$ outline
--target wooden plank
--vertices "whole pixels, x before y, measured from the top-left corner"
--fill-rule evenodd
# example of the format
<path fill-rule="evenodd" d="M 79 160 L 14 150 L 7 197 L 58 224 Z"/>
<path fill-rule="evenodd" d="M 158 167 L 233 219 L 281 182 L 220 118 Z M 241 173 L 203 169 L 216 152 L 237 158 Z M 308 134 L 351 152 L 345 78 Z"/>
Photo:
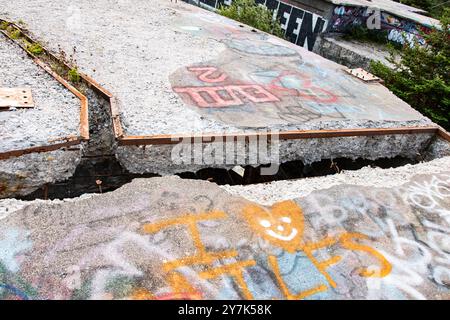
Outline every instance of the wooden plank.
<path fill-rule="evenodd" d="M 24 88 L 20 87 L 18 88 L 0 88 L 0 108 L 32 108 L 35 106 L 33 101 L 32 92 L 30 88 Z"/>

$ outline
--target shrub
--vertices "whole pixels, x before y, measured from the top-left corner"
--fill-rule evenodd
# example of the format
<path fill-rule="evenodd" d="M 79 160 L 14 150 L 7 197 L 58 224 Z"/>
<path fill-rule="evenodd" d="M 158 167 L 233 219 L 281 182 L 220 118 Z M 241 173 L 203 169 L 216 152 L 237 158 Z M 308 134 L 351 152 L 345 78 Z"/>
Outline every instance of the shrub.
<path fill-rule="evenodd" d="M 72 69 L 68 71 L 68 78 L 70 82 L 76 83 L 80 82 L 81 78 L 81 77 L 77 69 L 78 68 L 72 68 Z"/>
<path fill-rule="evenodd" d="M 274 35 L 279 37 L 284 38 L 284 31 L 281 27 L 280 19 L 274 19 L 273 11 L 264 6 L 256 4 L 254 0 L 234 0 L 230 6 L 222 5 L 219 9 L 220 14 L 248 25 L 260 30 Z"/>
<path fill-rule="evenodd" d="M 42 46 L 38 43 L 35 43 L 27 45 L 27 50 L 36 55 L 38 55 L 42 54 L 43 50 Z"/>
<path fill-rule="evenodd" d="M 446 9 L 441 19 L 441 28 L 435 28 L 428 34 L 422 34 L 427 44 L 424 46 L 417 44 L 411 47 L 407 44 L 398 52 L 401 59 L 396 61 L 392 51 L 389 61 L 395 67 L 392 69 L 379 62 L 372 62 L 371 67 L 371 72 L 383 79 L 386 85 L 392 92 L 428 117 L 436 123 L 450 131 L 450 18 L 450 9 Z"/>

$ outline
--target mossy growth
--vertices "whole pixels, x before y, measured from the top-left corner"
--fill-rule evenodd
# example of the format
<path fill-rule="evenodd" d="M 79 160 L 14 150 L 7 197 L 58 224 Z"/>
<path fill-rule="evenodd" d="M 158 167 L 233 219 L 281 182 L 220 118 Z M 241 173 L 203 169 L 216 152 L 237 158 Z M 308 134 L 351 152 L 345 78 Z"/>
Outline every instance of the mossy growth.
<path fill-rule="evenodd" d="M 1 21 L 0 24 L 0 30 L 5 30 L 9 27 L 9 23 L 6 21 Z"/>
<path fill-rule="evenodd" d="M 8 31 L 11 38 L 14 39 L 19 39 L 21 36 L 21 31 L 15 28 L 9 27 L 8 27 L 7 31 Z"/>
<path fill-rule="evenodd" d="M 78 68 L 71 68 L 73 69 L 69 70 L 67 75 L 69 80 L 70 81 L 74 83 L 79 83 L 81 79 L 81 77 L 77 69 Z"/>
<path fill-rule="evenodd" d="M 38 55 L 39 55 L 43 53 L 43 47 L 38 43 L 34 43 L 32 44 L 28 44 L 27 46 L 27 50 L 33 54 Z"/>

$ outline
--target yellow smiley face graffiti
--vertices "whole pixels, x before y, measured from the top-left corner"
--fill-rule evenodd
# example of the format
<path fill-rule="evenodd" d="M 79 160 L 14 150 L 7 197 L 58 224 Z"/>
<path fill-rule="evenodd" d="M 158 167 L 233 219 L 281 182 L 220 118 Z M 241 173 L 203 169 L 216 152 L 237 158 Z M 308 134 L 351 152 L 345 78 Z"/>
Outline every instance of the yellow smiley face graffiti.
<path fill-rule="evenodd" d="M 286 201 L 275 204 L 270 210 L 255 205 L 248 205 L 243 211 L 245 217 L 250 226 L 261 236 L 273 245 L 278 246 L 292 253 L 299 249 L 301 245 L 304 228 L 304 217 L 301 208 L 293 201 Z"/>

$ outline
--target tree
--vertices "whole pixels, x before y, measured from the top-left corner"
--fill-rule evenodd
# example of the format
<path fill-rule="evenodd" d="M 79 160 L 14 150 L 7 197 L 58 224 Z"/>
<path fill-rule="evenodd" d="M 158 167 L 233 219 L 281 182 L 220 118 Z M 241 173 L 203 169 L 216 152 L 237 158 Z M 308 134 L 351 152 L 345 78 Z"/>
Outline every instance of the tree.
<path fill-rule="evenodd" d="M 440 17 L 443 13 L 444 9 L 447 4 L 448 7 L 448 0 L 394 0 L 403 4 L 418 8 L 426 11 L 429 12 L 432 17 Z"/>
<path fill-rule="evenodd" d="M 386 85 L 392 92 L 429 118 L 450 131 L 450 10 L 446 9 L 441 19 L 441 28 L 433 28 L 431 32 L 423 35 L 426 45 L 422 46 L 417 43 L 413 46 L 406 45 L 398 52 L 400 59 L 395 59 L 393 51 L 388 61 L 393 64 L 395 68 L 391 69 L 380 62 L 372 62 L 371 67 L 371 72 L 383 79 Z"/>
<path fill-rule="evenodd" d="M 230 6 L 222 5 L 219 9 L 220 14 L 227 17 L 241 22 L 260 30 L 274 35 L 279 37 L 284 38 L 284 31 L 281 27 L 280 19 L 275 19 L 273 11 L 264 6 L 256 4 L 254 0 L 234 0 Z"/>

